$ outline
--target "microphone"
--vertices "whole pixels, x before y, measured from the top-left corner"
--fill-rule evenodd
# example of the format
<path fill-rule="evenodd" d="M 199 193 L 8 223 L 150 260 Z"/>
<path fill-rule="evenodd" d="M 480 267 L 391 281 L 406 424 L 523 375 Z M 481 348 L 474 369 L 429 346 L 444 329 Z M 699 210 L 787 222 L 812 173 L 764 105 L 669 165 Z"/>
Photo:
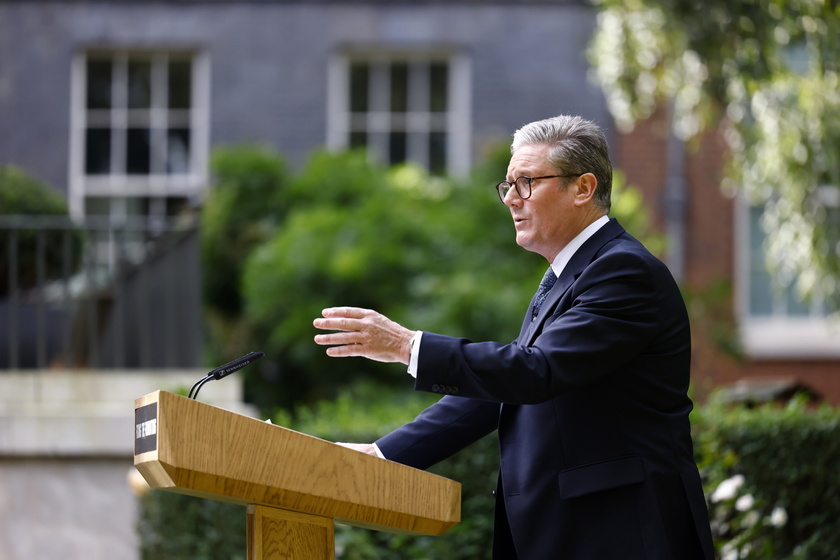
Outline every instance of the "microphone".
<path fill-rule="evenodd" d="M 264 356 L 264 352 L 252 352 L 216 368 L 209 372 L 206 376 L 195 383 L 188 394 L 188 398 L 196 399 L 200 388 L 207 382 L 213 380 L 219 380 L 231 374 L 260 359 Z"/>

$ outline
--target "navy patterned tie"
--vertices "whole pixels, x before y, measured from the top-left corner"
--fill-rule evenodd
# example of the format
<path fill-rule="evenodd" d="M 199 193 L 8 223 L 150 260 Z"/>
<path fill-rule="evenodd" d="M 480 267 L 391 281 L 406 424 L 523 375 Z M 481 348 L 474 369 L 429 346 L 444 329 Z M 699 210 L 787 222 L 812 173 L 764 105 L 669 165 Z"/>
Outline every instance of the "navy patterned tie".
<path fill-rule="evenodd" d="M 534 306 L 532 312 L 532 321 L 535 319 L 548 294 L 554 285 L 557 279 L 553 271 L 551 266 L 549 266 L 540 284 L 536 294 Z"/>

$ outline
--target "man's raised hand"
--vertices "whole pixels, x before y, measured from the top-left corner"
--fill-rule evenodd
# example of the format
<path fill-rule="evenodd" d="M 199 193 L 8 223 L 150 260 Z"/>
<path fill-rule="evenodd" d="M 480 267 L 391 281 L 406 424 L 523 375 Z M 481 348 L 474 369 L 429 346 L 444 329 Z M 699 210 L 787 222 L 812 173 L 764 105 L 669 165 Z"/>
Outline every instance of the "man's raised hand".
<path fill-rule="evenodd" d="M 415 332 L 404 327 L 373 310 L 353 307 L 335 307 L 322 310 L 323 317 L 314 320 L 313 325 L 318 329 L 337 332 L 316 335 L 314 339 L 317 344 L 330 347 L 325 351 L 329 356 L 338 357 L 358 356 L 381 362 L 399 362 L 408 365 L 410 355 L 410 342 Z"/>

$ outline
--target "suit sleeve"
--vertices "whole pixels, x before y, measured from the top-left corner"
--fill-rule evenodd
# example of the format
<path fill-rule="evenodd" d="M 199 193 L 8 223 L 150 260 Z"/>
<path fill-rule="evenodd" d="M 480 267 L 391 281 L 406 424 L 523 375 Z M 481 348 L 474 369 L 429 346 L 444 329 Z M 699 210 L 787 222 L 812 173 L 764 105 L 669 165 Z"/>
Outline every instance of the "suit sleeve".
<path fill-rule="evenodd" d="M 641 254 L 625 251 L 615 251 L 594 260 L 569 287 L 531 345 L 516 342 L 505 345 L 493 342 L 475 343 L 465 340 L 425 332 L 419 359 L 416 389 L 440 393 L 442 388 L 462 396 L 505 403 L 530 404 L 544 402 L 576 387 L 597 381 L 621 368 L 642 352 L 650 352 L 657 344 L 656 352 L 677 354 L 686 350 L 679 341 L 686 339 L 687 319 L 674 320 L 671 326 L 660 325 L 663 301 L 675 307 L 674 314 L 685 313 L 677 288 L 665 285 L 673 282 L 666 270 L 654 270 L 655 262 Z"/>
<path fill-rule="evenodd" d="M 399 428 L 375 442 L 386 459 L 421 469 L 425 469 L 449 457 L 497 428 L 500 406 L 496 403 L 444 396 L 442 399 L 422 412 L 415 420 Z"/>

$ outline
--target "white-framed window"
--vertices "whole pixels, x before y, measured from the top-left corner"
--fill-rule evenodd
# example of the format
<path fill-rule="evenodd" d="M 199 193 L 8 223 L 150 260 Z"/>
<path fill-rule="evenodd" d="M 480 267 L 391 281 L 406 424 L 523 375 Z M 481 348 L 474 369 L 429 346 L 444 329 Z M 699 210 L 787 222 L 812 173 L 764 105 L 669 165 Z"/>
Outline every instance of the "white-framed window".
<path fill-rule="evenodd" d="M 761 220 L 765 210 L 765 205 L 752 205 L 740 197 L 736 204 L 737 266 L 737 293 L 739 324 L 742 342 L 747 355 L 753 358 L 796 359 L 840 358 L 840 318 L 818 291 L 810 299 L 804 299 L 798 294 L 794 278 L 777 279 L 768 271 L 765 259 L 767 234 Z M 834 187 L 821 187 L 821 198 L 825 219 L 835 231 L 840 231 L 840 191 Z"/>
<path fill-rule="evenodd" d="M 202 193 L 207 185 L 209 89 L 209 66 L 205 56 L 192 51 L 170 50 L 89 49 L 77 54 L 73 61 L 71 106 L 70 207 L 73 216 L 108 215 L 115 219 L 134 215 L 160 217 L 175 214 L 192 198 Z"/>
<path fill-rule="evenodd" d="M 365 147 L 372 158 L 387 164 L 414 162 L 436 174 L 465 172 L 470 165 L 469 138 L 469 61 L 464 55 L 452 52 L 429 50 L 390 50 L 386 48 L 346 50 L 334 57 L 330 66 L 328 105 L 327 134 L 328 146 L 337 149 Z"/>

